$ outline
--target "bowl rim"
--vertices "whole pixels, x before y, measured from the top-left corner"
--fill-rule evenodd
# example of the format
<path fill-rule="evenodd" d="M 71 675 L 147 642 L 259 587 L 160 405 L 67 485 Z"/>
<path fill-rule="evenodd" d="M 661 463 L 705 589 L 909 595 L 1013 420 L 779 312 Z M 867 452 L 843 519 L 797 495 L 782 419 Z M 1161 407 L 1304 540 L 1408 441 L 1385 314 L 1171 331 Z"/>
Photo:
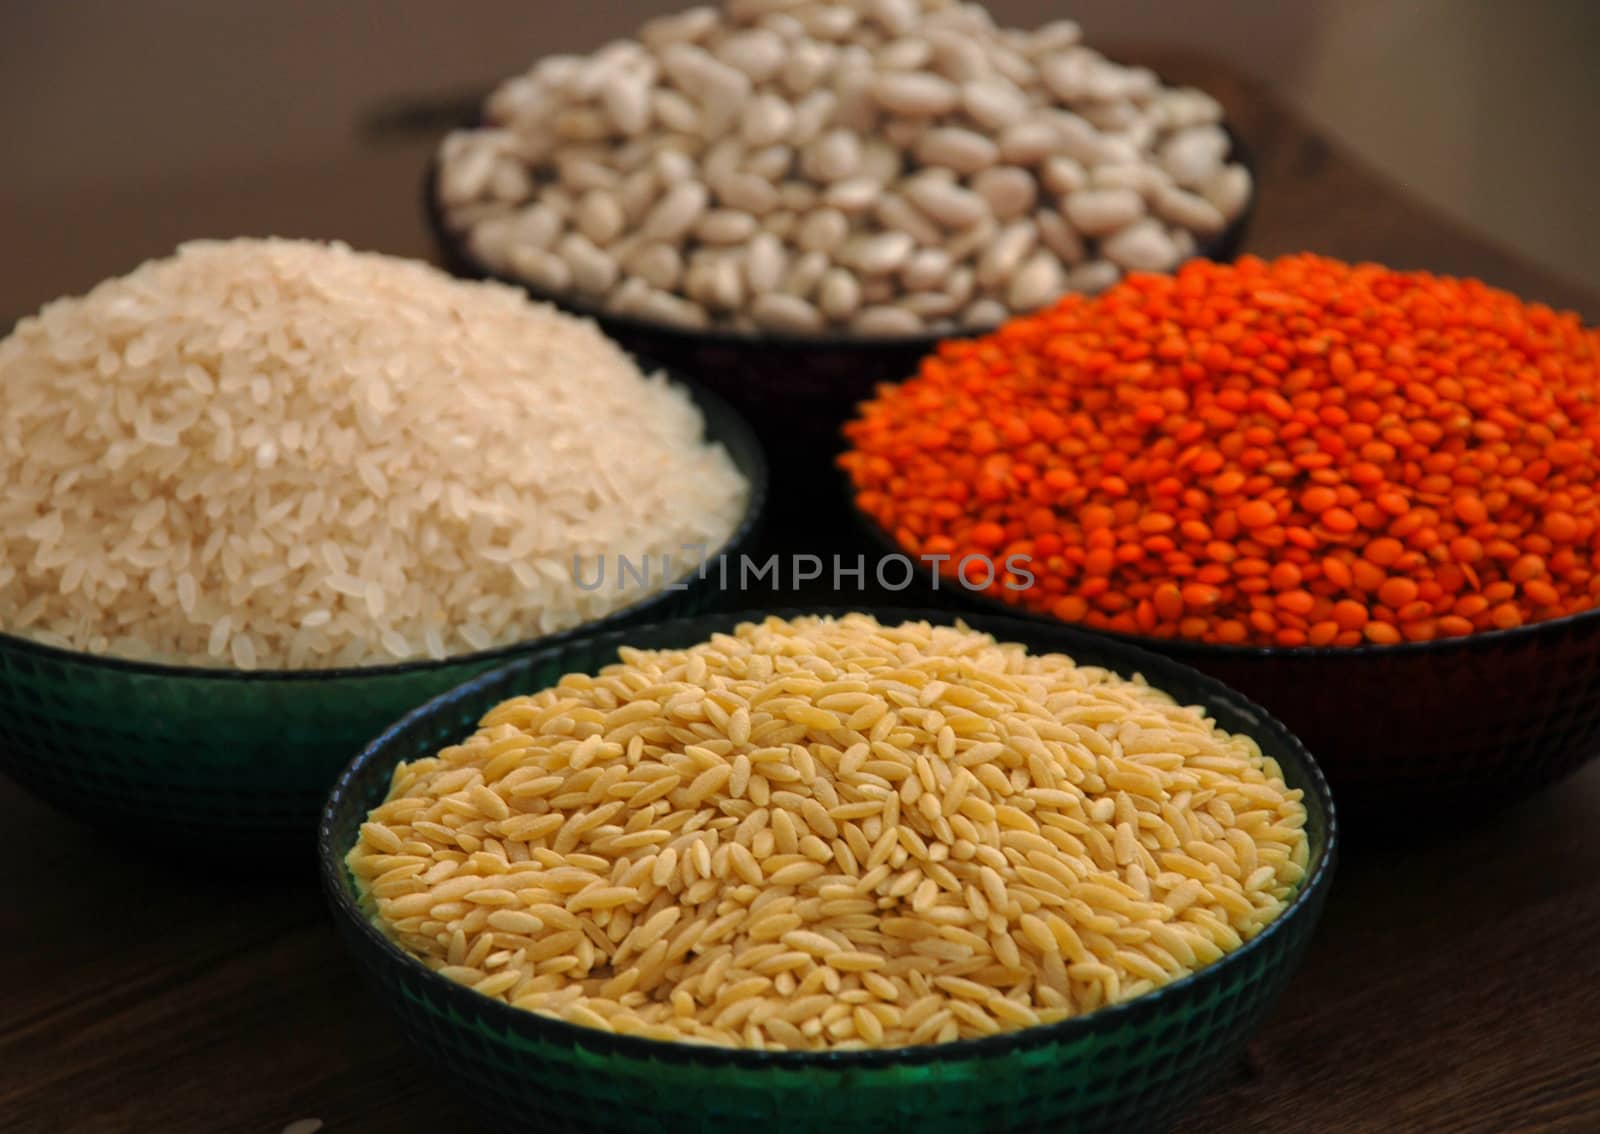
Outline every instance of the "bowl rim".
<path fill-rule="evenodd" d="M 1020 619 L 937 608 L 815 606 L 723 611 L 589 634 L 593 645 L 623 646 L 631 634 L 672 626 L 703 627 L 734 625 L 776 617 L 869 615 L 881 621 L 930 621 L 948 626 L 960 622 L 1004 640 L 1007 633 L 1037 633 L 1043 628 L 1059 639 L 1048 650 L 1071 654 L 1075 645 L 1118 655 L 1116 661 L 1163 689 L 1152 673 L 1178 677 L 1256 721 L 1249 734 L 1276 733 L 1284 748 L 1266 755 L 1295 769 L 1298 788 L 1325 814 L 1326 831 L 1320 846 L 1312 846 L 1306 875 L 1285 909 L 1253 938 L 1215 961 L 1147 994 L 1061 1021 L 951 1042 L 853 1050 L 773 1051 L 657 1040 L 587 1028 L 518 1008 L 444 978 L 388 937 L 360 908 L 345 860 L 348 849 L 334 846 L 334 823 L 355 778 L 384 756 L 387 745 L 405 731 L 512 670 L 537 666 L 546 651 L 538 651 L 467 681 L 417 707 L 383 731 L 342 769 L 327 797 L 318 820 L 317 855 L 325 896 L 337 922 L 358 934 L 387 961 L 434 988 L 449 1001 L 486 1013 L 500 1033 L 526 1035 L 530 1029 L 538 1040 L 629 1058 L 747 1069 L 862 1071 L 983 1059 L 1086 1038 L 1120 1021 L 1136 1019 L 1267 948 L 1291 921 L 1319 907 L 1331 885 L 1341 846 L 1337 807 L 1322 768 L 1298 737 L 1270 712 L 1230 686 L 1177 660 L 1064 624 L 1050 627 Z M 553 644 L 552 651 L 574 643 Z"/>
<path fill-rule="evenodd" d="M 1354 646 L 1285 646 L 1213 643 L 1178 637 L 1165 638 L 1135 634 L 1068 621 L 992 596 L 993 586 L 974 590 L 946 573 L 940 572 L 900 545 L 874 518 L 861 509 L 855 498 L 859 490 L 848 470 L 840 469 L 850 512 L 859 528 L 879 551 L 909 559 L 920 582 L 950 582 L 949 588 L 933 587 L 938 593 L 959 595 L 952 606 L 1043 625 L 1068 627 L 1150 652 L 1201 664 L 1213 660 L 1326 660 L 1421 656 L 1494 648 L 1600 621 L 1600 604 L 1562 617 L 1526 623 L 1510 629 L 1494 629 L 1453 637 L 1382 645 L 1367 642 Z M 853 447 L 846 437 L 847 450 Z"/>
<path fill-rule="evenodd" d="M 764 445 L 745 414 L 702 382 L 639 355 L 631 355 L 648 380 L 657 374 L 689 395 L 703 418 L 701 443 L 730 448 L 730 443 L 745 448 L 751 459 L 746 500 L 741 516 L 724 541 L 704 558 L 699 568 L 599 618 L 550 634 L 441 658 L 418 658 L 383 664 L 292 669 L 276 668 L 244 669 L 145 660 L 73 650 L 0 631 L 0 650 L 58 663 L 142 676 L 227 683 L 294 683 L 389 677 L 508 660 L 628 623 L 636 623 L 690 586 L 690 579 L 708 580 L 715 564 L 746 546 L 764 517 L 771 490 L 771 467 Z M 721 418 L 727 438 L 711 437 L 708 420 L 714 415 Z"/>
<path fill-rule="evenodd" d="M 599 323 L 614 335 L 654 335 L 681 343 L 732 348 L 768 347 L 795 351 L 835 349 L 930 352 L 943 342 L 984 336 L 999 331 L 1004 324 L 984 327 L 955 327 L 947 331 L 879 336 L 737 330 L 725 327 L 689 328 L 610 311 L 597 303 L 544 289 L 508 273 L 496 272 L 478 260 L 445 221 L 443 204 L 435 191 L 439 173 L 440 153 L 436 144 L 423 171 L 421 189 L 424 223 L 442 262 L 454 275 L 516 287 L 533 299 Z M 1226 117 L 1216 122 L 1229 139 L 1226 163 L 1244 166 L 1251 176 L 1251 192 L 1239 214 L 1215 235 L 1202 243 L 1184 260 L 1216 259 L 1219 250 L 1234 249 L 1224 260 L 1237 255 L 1252 224 L 1259 196 L 1258 166 L 1254 152 Z M 458 129 L 477 130 L 486 128 L 482 118 Z M 1011 312 L 1006 320 L 1020 316 Z"/>

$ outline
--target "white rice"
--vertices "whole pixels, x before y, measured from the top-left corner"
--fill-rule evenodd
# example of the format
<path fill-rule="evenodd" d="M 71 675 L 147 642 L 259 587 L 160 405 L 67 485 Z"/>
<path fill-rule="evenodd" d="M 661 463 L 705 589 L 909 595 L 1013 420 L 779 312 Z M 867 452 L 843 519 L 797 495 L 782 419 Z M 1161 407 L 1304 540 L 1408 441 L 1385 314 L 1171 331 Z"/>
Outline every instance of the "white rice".
<path fill-rule="evenodd" d="M 305 241 L 201 241 L 23 320 L 0 348 L 0 632 L 92 653 L 212 666 L 302 669 L 448 656 L 536 637 L 604 616 L 685 573 L 728 538 L 742 514 L 749 487 L 720 446 L 705 444 L 699 410 L 660 376 L 647 377 L 593 326 L 496 285 L 461 282 L 423 264 Z M 580 586 L 617 555 L 652 557 L 649 587 Z"/>

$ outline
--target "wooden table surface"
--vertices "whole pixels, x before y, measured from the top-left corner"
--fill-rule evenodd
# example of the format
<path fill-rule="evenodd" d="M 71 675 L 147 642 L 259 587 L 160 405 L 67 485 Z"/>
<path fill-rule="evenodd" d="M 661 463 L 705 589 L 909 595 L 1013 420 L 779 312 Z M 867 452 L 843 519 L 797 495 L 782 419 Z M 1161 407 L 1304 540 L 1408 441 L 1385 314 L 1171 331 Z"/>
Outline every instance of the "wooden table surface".
<path fill-rule="evenodd" d="M 275 1133 L 297 1118 L 320 1118 L 330 1134 L 463 1131 L 451 1098 L 403 1044 L 384 1008 L 365 994 L 328 921 L 308 860 L 279 881 L 236 883 L 98 837 L 0 782 L 0 832 L 8 858 L 0 912 L 0 1132 Z M 1176 1134 L 1595 1133 L 1600 1121 L 1600 764 L 1555 788 L 1430 846 L 1401 850 L 1349 845 L 1310 958 L 1243 1062 L 1182 1122 Z M 1200 60 L 1144 55 L 1176 79 L 1200 84 L 1220 96 L 1260 160 L 1261 201 L 1249 249 L 1266 254 L 1302 249 L 1479 276 L 1525 295 L 1600 316 L 1597 299 L 1459 227 L 1336 149 L 1255 86 Z M 352 170 L 328 170 L 282 187 L 280 206 L 264 191 L 204 203 L 205 230 L 339 234 L 406 253 L 421 249 L 420 227 L 406 220 L 414 183 L 391 185 L 406 204 L 375 209 L 355 182 L 380 170 L 391 182 L 415 174 L 406 151 L 389 150 Z M 170 202 L 147 202 L 155 228 L 173 223 Z M 375 217 L 395 227 L 374 233 Z"/>

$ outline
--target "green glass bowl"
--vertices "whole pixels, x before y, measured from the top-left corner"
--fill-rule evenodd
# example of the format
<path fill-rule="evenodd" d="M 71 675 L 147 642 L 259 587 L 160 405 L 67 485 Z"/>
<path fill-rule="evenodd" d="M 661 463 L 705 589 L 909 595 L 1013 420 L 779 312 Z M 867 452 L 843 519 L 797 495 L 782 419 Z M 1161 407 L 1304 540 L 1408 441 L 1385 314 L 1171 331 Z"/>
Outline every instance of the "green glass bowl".
<path fill-rule="evenodd" d="M 338 771 L 376 735 L 407 710 L 489 669 L 592 630 L 709 610 L 719 598 L 717 556 L 737 556 L 751 545 L 765 507 L 769 474 L 763 450 L 744 418 L 713 393 L 676 378 L 703 411 L 708 439 L 722 444 L 751 486 L 745 513 L 728 541 L 698 574 L 575 630 L 469 655 L 380 666 L 296 671 L 244 671 L 132 662 L 59 649 L 0 634 L 0 769 L 37 797 L 101 829 L 148 844 L 227 846 L 236 852 L 272 854 L 288 840 L 309 848 L 320 807 Z"/>
<path fill-rule="evenodd" d="M 1323 776 L 1302 745 L 1266 712 L 1219 683 L 1170 660 L 1081 632 L 1005 618 L 967 615 L 967 624 L 1036 650 L 1058 651 L 1126 675 L 1141 674 L 1185 703 L 1203 705 L 1224 728 L 1249 734 L 1280 763 L 1289 786 L 1304 789 L 1311 853 L 1308 874 L 1288 909 L 1253 940 L 1218 962 L 1148 995 L 1062 1023 L 940 1045 L 829 1053 L 775 1053 L 667 1043 L 585 1029 L 509 1007 L 441 977 L 393 943 L 365 914 L 344 861 L 368 812 L 386 796 L 396 764 L 435 753 L 473 733 L 480 716 L 505 699 L 549 686 L 570 671 L 592 672 L 615 661 L 618 646 L 685 647 L 758 616 L 726 613 L 595 635 L 538 652 L 441 696 L 395 724 L 343 771 L 326 805 L 318 838 L 322 876 L 337 923 L 362 972 L 430 1064 L 490 1130 L 550 1134 L 718 1134 L 759 1129 L 877 1134 L 914 1122 L 917 1134 L 1038 1131 L 1148 1134 L 1164 1127 L 1194 1094 L 1228 1067 L 1270 1008 L 1302 958 L 1330 885 L 1337 838 L 1333 803 Z M 875 611 L 882 622 L 915 619 L 948 624 L 961 617 L 948 611 Z M 840 614 L 842 609 L 776 612 Z"/>

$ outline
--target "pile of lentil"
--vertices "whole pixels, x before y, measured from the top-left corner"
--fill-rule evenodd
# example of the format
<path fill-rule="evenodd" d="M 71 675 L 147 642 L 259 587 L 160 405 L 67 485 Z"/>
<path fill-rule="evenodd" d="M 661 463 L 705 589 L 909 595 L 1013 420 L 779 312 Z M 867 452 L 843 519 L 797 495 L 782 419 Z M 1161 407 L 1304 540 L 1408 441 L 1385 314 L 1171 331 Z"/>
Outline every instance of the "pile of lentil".
<path fill-rule="evenodd" d="M 1213 962 L 1255 935 L 1286 909 L 1310 862 L 1306 807 L 1269 753 L 1146 683 L 966 629 L 913 622 L 891 627 L 855 613 L 841 618 L 765 619 L 682 650 L 622 650 L 620 663 L 494 707 L 467 741 L 397 768 L 389 797 L 372 812 L 347 860 L 381 927 L 441 975 L 517 1007 L 592 1028 L 671 1041 L 771 1049 L 857 1048 L 953 1041 L 1063 1019 L 1138 996 Z"/>
<path fill-rule="evenodd" d="M 841 457 L 863 509 L 913 555 L 1006 559 L 1029 556 L 1028 576 L 1003 572 L 988 585 L 995 596 L 1065 620 L 1120 632 L 1221 643 L 1328 646 L 1424 641 L 1522 625 L 1590 609 L 1600 594 L 1596 493 L 1600 335 L 1577 318 L 1473 281 L 1298 255 L 1226 265 L 1195 261 L 1174 275 L 1135 275 L 1095 299 L 1073 296 L 982 339 L 944 343 L 909 382 L 881 391 L 846 429 L 853 448 Z"/>

